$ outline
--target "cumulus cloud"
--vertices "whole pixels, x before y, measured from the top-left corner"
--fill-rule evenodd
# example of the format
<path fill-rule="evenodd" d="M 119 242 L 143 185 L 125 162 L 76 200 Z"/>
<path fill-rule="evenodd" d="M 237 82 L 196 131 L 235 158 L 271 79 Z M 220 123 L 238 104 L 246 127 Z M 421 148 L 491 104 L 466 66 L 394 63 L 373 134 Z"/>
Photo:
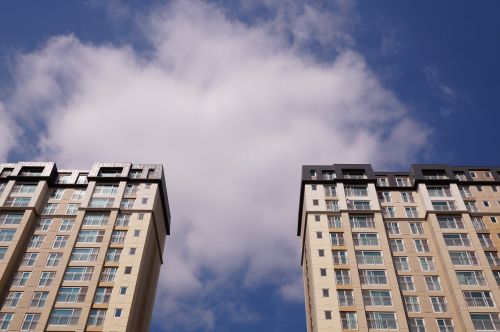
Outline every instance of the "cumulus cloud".
<path fill-rule="evenodd" d="M 1 160 L 7 160 L 7 157 L 10 150 L 16 143 L 16 135 L 17 127 L 14 122 L 10 119 L 6 113 L 5 108 L 2 102 L 0 100 L 0 156 Z"/>
<path fill-rule="evenodd" d="M 72 35 L 53 37 L 37 52 L 19 56 L 13 97 L 5 102 L 14 119 L 26 126 L 44 123 L 36 139 L 39 159 L 56 161 L 62 167 L 87 167 L 95 161 L 128 161 L 164 164 L 172 210 L 172 236 L 167 239 L 166 260 L 161 276 L 156 308 L 173 329 L 215 330 L 220 318 L 251 322 L 257 320 L 262 313 L 238 297 L 238 290 L 266 285 L 274 287 L 277 295 L 289 301 L 301 300 L 300 243 L 295 234 L 301 164 L 371 162 L 379 165 L 404 164 L 411 161 L 426 142 L 427 131 L 410 117 L 404 105 L 372 73 L 360 54 L 348 49 L 340 50 L 333 62 L 316 62 L 313 54 L 292 47 L 284 34 L 274 34 L 273 21 L 255 25 L 238 22 L 213 5 L 195 1 L 178 1 L 142 18 L 143 33 L 150 45 L 148 53 L 125 46 L 85 44 Z M 311 10 L 307 15 L 323 15 Z"/>

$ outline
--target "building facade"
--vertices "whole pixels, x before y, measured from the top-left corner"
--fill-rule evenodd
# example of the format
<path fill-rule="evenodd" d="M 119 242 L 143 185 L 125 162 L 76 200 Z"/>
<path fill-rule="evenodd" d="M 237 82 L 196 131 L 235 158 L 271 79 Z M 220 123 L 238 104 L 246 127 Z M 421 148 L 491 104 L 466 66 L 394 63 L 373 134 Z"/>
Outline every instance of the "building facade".
<path fill-rule="evenodd" d="M 162 166 L 125 163 L 96 163 L 89 171 L 73 170 L 58 170 L 54 163 L 22 162 L 0 164 L 0 331 L 148 331 L 166 238 L 170 231 L 170 215 L 165 181 Z"/>
<path fill-rule="evenodd" d="M 307 331 L 385 331 L 389 330 L 410 331 L 499 331 L 500 275 L 500 167 L 454 167 L 447 165 L 416 164 L 407 172 L 375 172 L 370 165 L 335 165 L 325 166 L 303 166 L 298 223 L 298 232 L 302 245 L 301 263 L 303 270 L 307 324 Z"/>

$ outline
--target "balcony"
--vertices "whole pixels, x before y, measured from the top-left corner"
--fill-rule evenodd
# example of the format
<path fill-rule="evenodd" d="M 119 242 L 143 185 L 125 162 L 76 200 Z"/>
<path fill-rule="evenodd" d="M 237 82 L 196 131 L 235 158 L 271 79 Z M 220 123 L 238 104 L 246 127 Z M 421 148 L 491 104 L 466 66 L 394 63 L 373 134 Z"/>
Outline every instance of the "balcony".
<path fill-rule="evenodd" d="M 340 210 L 339 206 L 338 201 L 326 201 L 326 207 L 327 211 L 338 211 Z"/>
<path fill-rule="evenodd" d="M 376 296 L 370 295 L 372 296 L 363 296 L 363 299 L 365 306 L 392 306 L 392 300 L 391 296 Z"/>
<path fill-rule="evenodd" d="M 341 318 L 342 329 L 349 330 L 357 330 L 358 328 L 358 326 L 357 319 L 353 318 Z"/>
<path fill-rule="evenodd" d="M 345 190 L 346 197 L 347 196 L 364 197 L 368 196 L 368 192 L 367 188 L 365 188 L 347 187 Z"/>
<path fill-rule="evenodd" d="M 371 206 L 369 201 L 349 201 L 348 199 L 347 204 L 347 208 L 351 210 L 371 210 Z"/>
<path fill-rule="evenodd" d="M 457 209 L 457 208 L 454 202 L 451 202 L 447 201 L 445 202 L 432 202 L 432 204 L 434 211 L 456 211 Z"/>
<path fill-rule="evenodd" d="M 354 239 L 353 237 L 354 245 L 359 246 L 379 246 L 379 242 L 377 237 L 358 237 L 360 238 L 355 237 Z"/>
<path fill-rule="evenodd" d="M 387 277 L 386 276 L 378 275 L 360 275 L 360 280 L 361 284 L 366 285 L 384 285 L 388 283 Z"/>
<path fill-rule="evenodd" d="M 473 202 L 466 202 L 466 207 L 469 212 L 479 212 L 479 210 L 475 204 L 470 204 Z"/>
<path fill-rule="evenodd" d="M 336 255 L 334 255 L 333 258 L 333 263 L 336 265 L 344 265 L 348 264 L 348 260 L 346 256 Z"/>
<path fill-rule="evenodd" d="M 461 246 L 470 247 L 471 244 L 469 238 L 466 236 L 461 237 L 458 233 L 457 236 L 451 237 L 446 237 L 444 238 L 446 246 Z"/>
<path fill-rule="evenodd" d="M 449 188 L 429 188 L 428 191 L 430 197 L 450 197 L 452 196 L 451 192 Z"/>
<path fill-rule="evenodd" d="M 358 264 L 373 265 L 377 265 L 384 264 L 383 257 L 381 256 L 372 256 L 356 255 L 356 259 L 358 263 Z"/>
<path fill-rule="evenodd" d="M 351 280 L 349 276 L 336 276 L 335 280 L 337 285 L 349 285 L 351 284 Z"/>

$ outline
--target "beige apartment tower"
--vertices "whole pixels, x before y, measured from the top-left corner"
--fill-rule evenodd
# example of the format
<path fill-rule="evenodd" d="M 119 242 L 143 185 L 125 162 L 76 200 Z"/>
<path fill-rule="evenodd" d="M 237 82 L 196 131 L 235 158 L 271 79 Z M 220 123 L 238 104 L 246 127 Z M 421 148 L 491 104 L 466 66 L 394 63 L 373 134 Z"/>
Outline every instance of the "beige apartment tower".
<path fill-rule="evenodd" d="M 369 164 L 335 164 L 328 166 L 303 166 L 298 223 L 298 232 L 302 245 L 301 263 L 303 270 L 307 324 L 308 331 L 428 331 L 499 331 L 500 279 L 500 167 L 455 167 L 447 165 L 414 164 L 409 172 L 375 172 Z"/>
<path fill-rule="evenodd" d="M 95 163 L 90 170 L 58 170 L 54 163 L 36 162 L 0 163 L 0 331 L 147 331 L 149 327 L 166 237 L 169 233 L 170 215 L 164 175 L 162 165 L 121 163 Z"/>

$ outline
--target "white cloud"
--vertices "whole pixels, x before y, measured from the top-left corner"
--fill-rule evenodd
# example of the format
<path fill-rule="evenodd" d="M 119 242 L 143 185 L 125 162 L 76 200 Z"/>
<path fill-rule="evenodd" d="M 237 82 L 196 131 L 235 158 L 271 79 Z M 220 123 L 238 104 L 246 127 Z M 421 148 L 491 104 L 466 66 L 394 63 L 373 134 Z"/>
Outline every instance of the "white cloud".
<path fill-rule="evenodd" d="M 6 113 L 5 108 L 2 102 L 0 100 L 0 160 L 7 160 L 8 153 L 10 149 L 14 146 L 16 142 L 15 140 L 18 129 L 14 122 L 10 119 Z"/>
<path fill-rule="evenodd" d="M 246 25 L 229 19 L 215 7 L 195 1 L 180 1 L 157 11 L 141 23 L 153 51 L 145 55 L 129 47 L 84 44 L 72 35 L 55 37 L 37 52 L 20 57 L 16 73 L 15 95 L 6 103 L 15 117 L 46 125 L 39 138 L 40 159 L 54 160 L 62 167 L 87 167 L 95 161 L 159 162 L 164 164 L 172 212 L 172 236 L 167 239 L 166 263 L 162 272 L 156 309 L 165 311 L 156 319 L 167 319 L 170 326 L 195 330 L 216 329 L 221 315 L 251 321 L 259 319 L 259 313 L 249 304 L 243 303 L 232 289 L 272 285 L 285 300 L 300 299 L 301 287 L 299 240 L 295 235 L 301 165 L 358 162 L 370 162 L 381 165 L 410 163 L 426 141 L 427 131 L 409 117 L 405 108 L 390 91 L 384 88 L 367 66 L 361 54 L 349 50 L 341 51 L 333 63 L 317 63 L 311 55 L 290 46 L 284 34 L 270 34 L 272 24 Z M 213 299 L 217 293 L 218 305 L 200 299 Z M 185 317 L 201 317 L 195 322 Z"/>

